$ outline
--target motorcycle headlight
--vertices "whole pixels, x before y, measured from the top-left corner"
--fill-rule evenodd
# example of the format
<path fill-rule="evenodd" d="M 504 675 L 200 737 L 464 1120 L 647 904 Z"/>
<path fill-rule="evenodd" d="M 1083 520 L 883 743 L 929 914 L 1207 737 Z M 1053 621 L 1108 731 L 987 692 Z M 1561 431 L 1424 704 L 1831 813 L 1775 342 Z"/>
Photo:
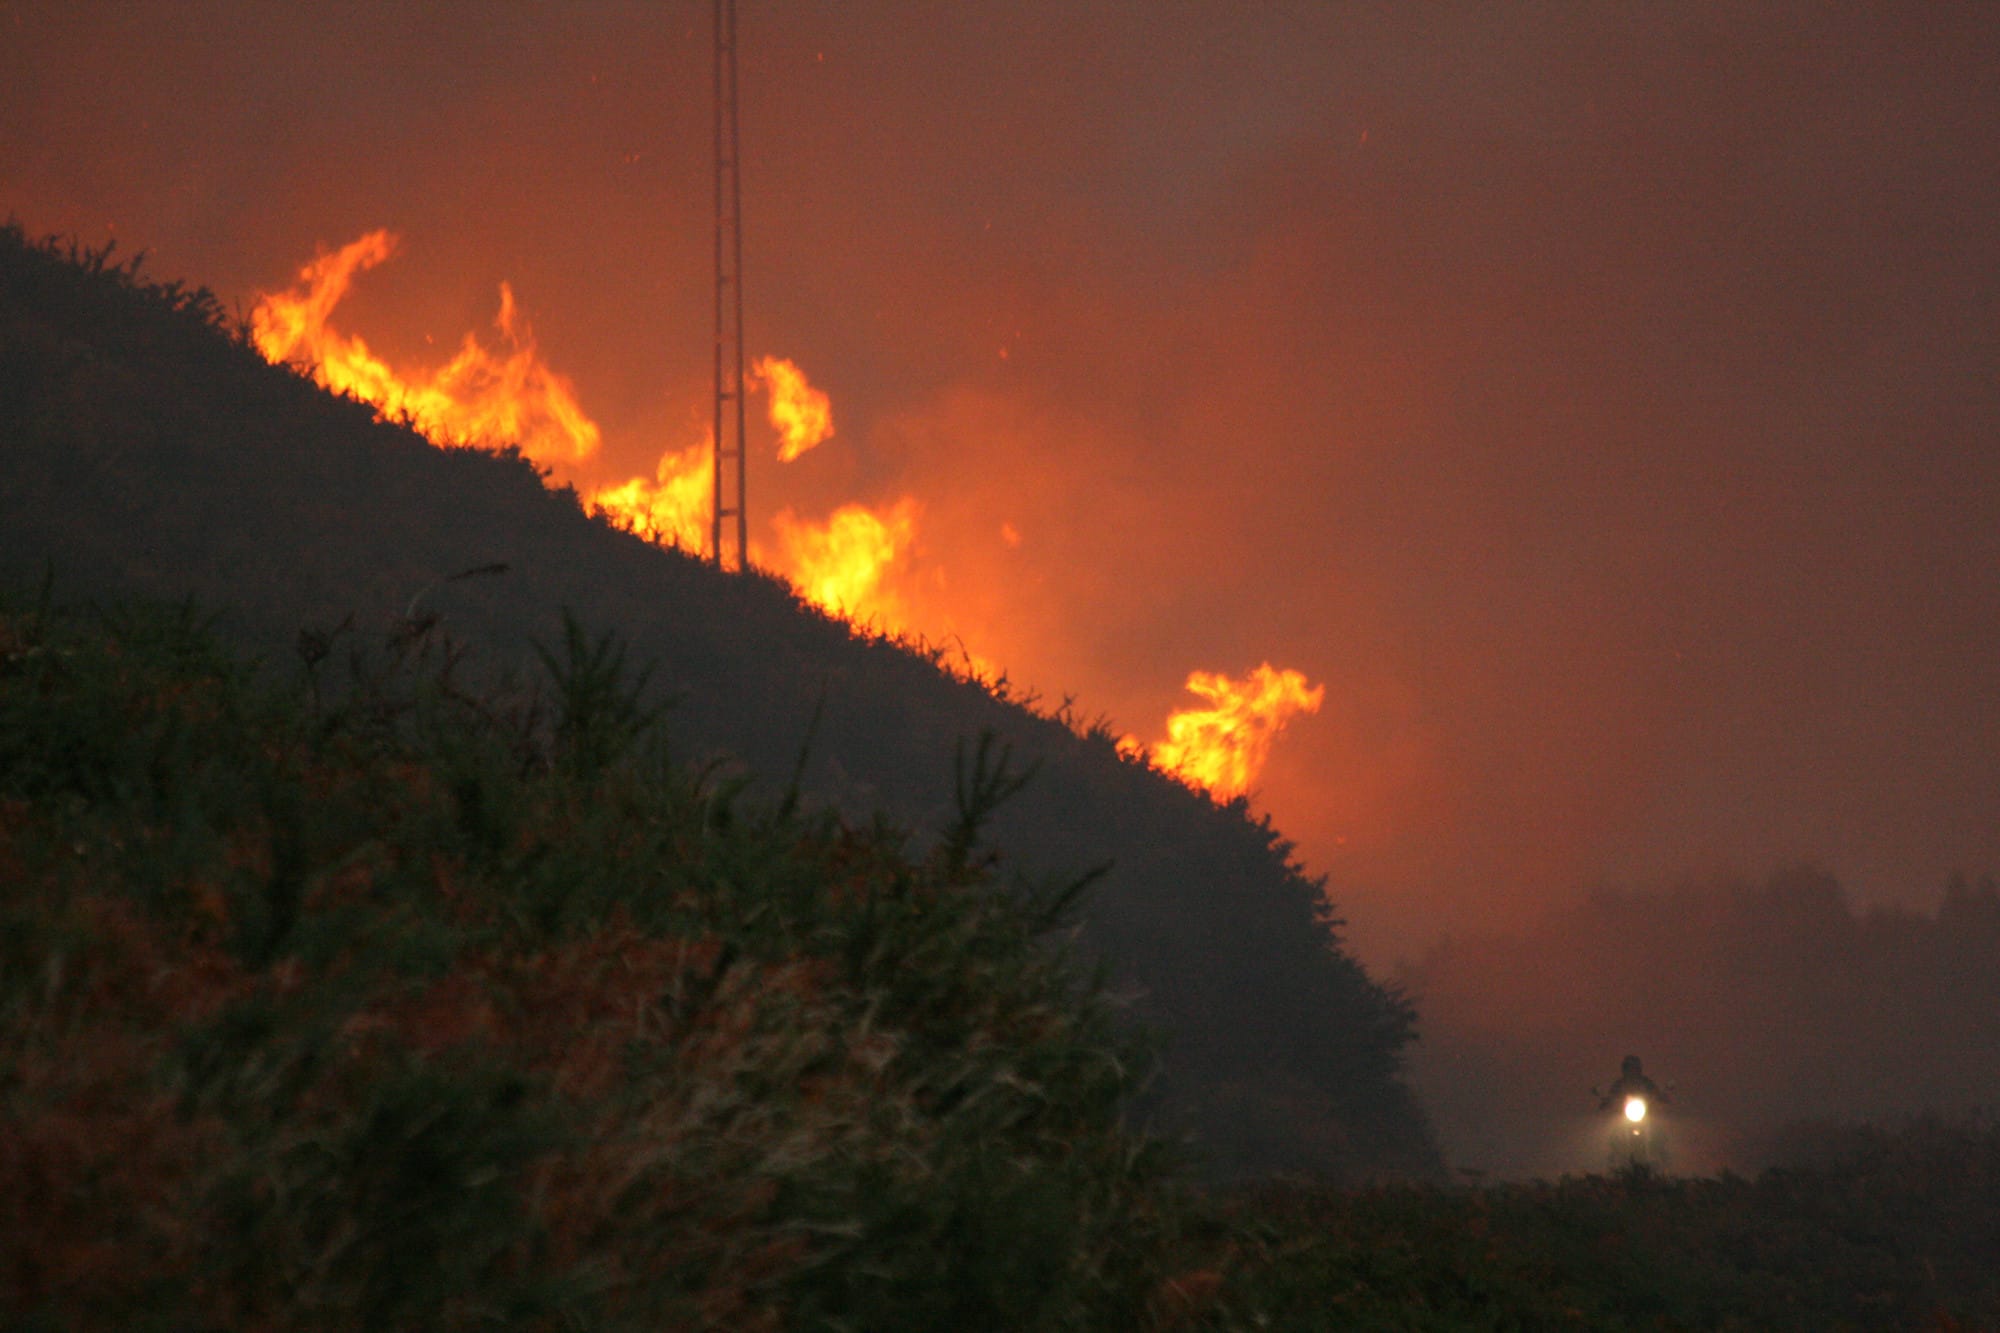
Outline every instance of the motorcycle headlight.
<path fill-rule="evenodd" d="M 1624 1113 L 1627 1120 L 1635 1124 L 1644 1120 L 1647 1114 L 1647 1105 L 1645 1099 L 1639 1096 L 1631 1096 L 1626 1099 L 1624 1106 Z"/>

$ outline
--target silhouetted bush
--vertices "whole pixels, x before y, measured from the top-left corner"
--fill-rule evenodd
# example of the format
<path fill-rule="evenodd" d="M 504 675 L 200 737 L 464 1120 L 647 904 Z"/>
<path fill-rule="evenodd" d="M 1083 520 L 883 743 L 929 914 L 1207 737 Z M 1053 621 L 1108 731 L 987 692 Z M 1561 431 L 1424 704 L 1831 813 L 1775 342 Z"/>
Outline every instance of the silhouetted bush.
<path fill-rule="evenodd" d="M 1004 754 L 982 751 L 951 850 L 912 860 L 896 830 L 771 809 L 667 762 L 611 646 L 578 630 L 550 652 L 550 691 L 499 703 L 459 690 L 441 658 L 407 637 L 335 705 L 263 684 L 215 648 L 196 616 L 121 610 L 102 631 L 32 613 L 0 614 L 0 1285 L 0 1322 L 14 1328 L 857 1327 L 1130 1327 L 1142 1321 L 1180 1216 L 1159 1149 L 1121 1126 L 1145 1057 L 1049 933 L 1067 920 L 1060 904 L 998 889 L 976 839 L 1009 778 Z"/>

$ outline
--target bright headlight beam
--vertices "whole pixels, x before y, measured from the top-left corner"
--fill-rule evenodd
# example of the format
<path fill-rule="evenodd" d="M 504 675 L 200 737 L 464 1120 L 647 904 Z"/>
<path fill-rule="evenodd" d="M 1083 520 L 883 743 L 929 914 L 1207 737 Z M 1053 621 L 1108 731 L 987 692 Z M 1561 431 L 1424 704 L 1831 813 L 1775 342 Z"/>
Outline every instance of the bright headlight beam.
<path fill-rule="evenodd" d="M 1624 1105 L 1624 1113 L 1627 1120 L 1636 1124 L 1643 1120 L 1647 1113 L 1647 1106 L 1644 1098 L 1637 1096 L 1628 1097 Z"/>

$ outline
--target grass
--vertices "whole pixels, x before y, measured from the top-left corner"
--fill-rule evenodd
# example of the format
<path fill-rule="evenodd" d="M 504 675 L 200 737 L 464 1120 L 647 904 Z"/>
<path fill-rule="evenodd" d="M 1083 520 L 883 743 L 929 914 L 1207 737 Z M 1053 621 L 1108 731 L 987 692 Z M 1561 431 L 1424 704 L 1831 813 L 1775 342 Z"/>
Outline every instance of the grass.
<path fill-rule="evenodd" d="M 901 830 L 746 801 L 738 784 L 677 765 L 617 643 L 569 623 L 537 686 L 463 690 L 455 653 L 424 625 L 306 640 L 290 683 L 229 658 L 186 606 L 63 618 L 34 607 L 0 613 L 0 1324 L 19 1329 L 683 1328 L 772 1329 L 1943 1329 L 2000 1327 L 2000 1127 L 1989 1120 L 1817 1133 L 1815 1162 L 1755 1179 L 1584 1178 L 1473 1189 L 1275 1180 L 1203 1193 L 1175 1153 L 1123 1122 L 1147 1057 L 1065 942 L 1080 883 L 1006 886 L 982 828 L 1027 777 L 992 740 L 960 748 L 955 821 L 921 858 Z"/>
<path fill-rule="evenodd" d="M 1002 892 L 976 838 L 992 800 L 1013 785 L 1005 753 L 968 756 L 959 827 L 931 859 L 910 860 L 899 832 L 759 807 L 673 764 L 613 645 L 576 629 L 549 653 L 548 688 L 499 700 L 463 694 L 427 639 L 386 644 L 341 688 L 272 689 L 222 656 L 188 613 L 127 613 L 96 629 L 17 612 L 0 621 L 0 948 L 0 1182 L 7 1323 L 23 1328 L 778 1327 L 1109 1327 L 1143 1319 L 1171 1214 L 1165 1154 L 1119 1121 L 1145 1058 L 1051 932 L 1067 890 Z"/>
<path fill-rule="evenodd" d="M 1957 1124 L 1922 1118 L 1894 1128 L 1856 1127 L 1846 1148 L 1809 1167 L 1767 1171 L 1758 1177 L 1672 1178 L 1635 1171 L 1465 1189 L 1407 1185 L 1354 1190 L 1270 1182 L 1216 1202 L 1237 1263 L 1231 1295 L 1268 1327 L 1305 1330 L 1366 1329 L 1817 1330 L 2000 1329 L 2000 1122 L 1977 1118 Z"/>

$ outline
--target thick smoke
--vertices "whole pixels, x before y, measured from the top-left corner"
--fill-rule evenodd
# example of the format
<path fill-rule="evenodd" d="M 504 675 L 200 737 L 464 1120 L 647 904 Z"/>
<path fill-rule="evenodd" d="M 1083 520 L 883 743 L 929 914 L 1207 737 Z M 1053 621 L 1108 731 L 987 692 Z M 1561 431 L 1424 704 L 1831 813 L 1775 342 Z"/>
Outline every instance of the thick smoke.
<path fill-rule="evenodd" d="M 1959 1116 L 2000 1102 L 2000 967 L 2000 889 L 1954 876 L 1934 915 L 1891 909 L 1853 910 L 1837 881 L 1823 870 L 1798 866 L 1759 884 L 1710 884 L 1667 893 L 1599 892 L 1511 936 L 1479 935 L 1442 944 L 1405 978 L 1434 1032 L 1418 1062 L 1419 1081 L 1448 1149 L 1462 1167 L 1513 1174 L 1597 1170 L 1606 1163 L 1604 1125 L 1589 1089 L 1612 1081 L 1625 1054 L 1640 1054 L 1653 1078 L 1675 1082 L 1667 1125 L 1678 1169 L 1755 1169 L 1791 1150 L 1794 1127 L 1816 1121 L 1896 1118 L 1933 1110 Z"/>
<path fill-rule="evenodd" d="M 2000 596 L 1999 455 L 2000 29 L 1986 6 L 1358 7 L 1176 3 L 897 5 L 742 3 L 751 341 L 801 364 L 838 404 L 841 436 L 791 465 L 752 473 L 753 504 L 822 516 L 846 500 L 920 499 L 917 573 L 904 602 L 1047 697 L 1142 734 L 1175 705 L 1190 668 L 1242 673 L 1268 658 L 1326 685 L 1325 706 L 1281 739 L 1257 796 L 1331 885 L 1362 954 L 1382 965 L 1424 957 L 1437 937 L 1516 933 L 1533 962 L 1484 974 L 1488 1013 L 1541 1012 L 1517 976 L 1571 966 L 1569 942 L 1532 923 L 1581 908 L 1581 885 L 1747 879 L 1810 858 L 1866 903 L 1929 910 L 1951 867 L 2000 868 Z M 440 359 L 510 281 L 546 354 L 605 428 L 607 465 L 633 476 L 704 426 L 710 286 L 707 5 L 636 3 L 273 6 L 218 0 L 12 7 L 0 51 L 0 205 L 33 229 L 113 236 L 246 305 L 314 252 L 383 226 L 404 236 L 404 257 L 343 312 L 387 356 Z M 1450 969 L 1432 960 L 1429 1032 L 1441 1051 L 1463 1035 Z"/>

